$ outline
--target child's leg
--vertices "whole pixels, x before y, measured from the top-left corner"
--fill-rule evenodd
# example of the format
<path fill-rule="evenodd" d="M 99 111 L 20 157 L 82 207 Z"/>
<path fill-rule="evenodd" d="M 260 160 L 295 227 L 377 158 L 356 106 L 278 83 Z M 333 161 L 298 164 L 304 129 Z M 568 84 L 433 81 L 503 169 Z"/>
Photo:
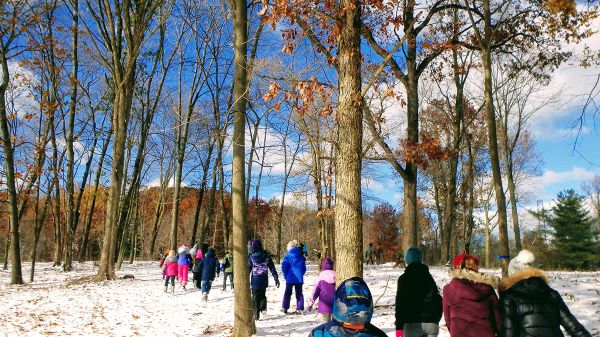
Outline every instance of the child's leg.
<path fill-rule="evenodd" d="M 289 283 L 286 283 L 286 286 L 283 299 L 282 306 L 283 309 L 288 310 L 290 306 L 290 302 L 293 286 L 294 288 L 294 285 Z"/>
<path fill-rule="evenodd" d="M 266 289 L 257 289 L 258 293 L 258 307 L 259 311 L 266 311 L 267 307 Z"/>
<path fill-rule="evenodd" d="M 296 305 L 296 309 L 299 311 L 303 311 L 304 309 L 304 299 L 302 290 L 303 286 L 304 285 L 300 283 L 298 284 L 294 284 L 294 290 L 296 297 L 297 304 Z"/>
<path fill-rule="evenodd" d="M 168 286 L 169 278 L 171 277 L 167 276 L 166 278 L 163 274 L 164 284 L 164 286 L 166 287 Z"/>
<path fill-rule="evenodd" d="M 228 273 L 224 273 L 223 281 L 223 285 L 222 290 L 225 291 L 226 289 L 226 284 Z"/>

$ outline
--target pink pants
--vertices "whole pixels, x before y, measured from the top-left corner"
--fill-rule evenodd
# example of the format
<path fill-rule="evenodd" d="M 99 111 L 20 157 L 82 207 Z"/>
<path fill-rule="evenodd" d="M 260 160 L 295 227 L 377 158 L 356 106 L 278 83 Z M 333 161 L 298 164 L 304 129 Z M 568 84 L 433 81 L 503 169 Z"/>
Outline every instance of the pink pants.
<path fill-rule="evenodd" d="M 178 279 L 179 283 L 183 285 L 183 286 L 187 285 L 188 278 L 189 266 L 185 264 L 183 265 L 178 265 Z"/>

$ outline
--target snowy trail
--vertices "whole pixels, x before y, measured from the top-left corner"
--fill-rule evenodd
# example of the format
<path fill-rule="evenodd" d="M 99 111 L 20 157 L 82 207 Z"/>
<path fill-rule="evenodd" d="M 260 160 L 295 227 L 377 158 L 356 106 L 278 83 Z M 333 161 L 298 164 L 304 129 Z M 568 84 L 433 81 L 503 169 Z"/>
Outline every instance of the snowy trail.
<path fill-rule="evenodd" d="M 135 279 L 96 283 L 79 281 L 83 278 L 95 275 L 96 270 L 91 263 L 76 264 L 77 271 L 66 273 L 46 263 L 38 263 L 35 282 L 20 286 L 9 286 L 10 272 L 0 270 L 0 314 L 4 323 L 0 326 L 0 336 L 209 336 L 220 337 L 229 336 L 233 322 L 233 293 L 229 290 L 222 292 L 222 276 L 215 280 L 207 303 L 202 302 L 200 292 L 193 290 L 184 291 L 177 287 L 175 294 L 165 294 L 162 279 L 156 262 L 137 262 L 132 265 L 124 264 L 118 275 L 133 274 Z M 600 272 L 548 272 L 551 286 L 558 290 L 573 313 L 595 337 L 600 335 Z M 267 289 L 268 306 L 267 315 L 257 322 L 257 336 L 281 337 L 307 336 L 310 330 L 320 322 L 314 312 L 303 315 L 285 315 L 279 311 L 284 288 L 284 284 L 278 289 L 272 286 Z M 390 264 L 381 266 L 366 266 L 364 276 L 377 302 L 373 323 L 390 335 L 394 336 L 394 300 L 397 278 L 403 269 L 393 269 Z M 312 292 L 313 281 L 317 274 L 316 266 L 309 265 L 303 293 L 307 302 Z M 443 287 L 450 279 L 444 267 L 432 267 L 431 271 L 439 287 Z M 449 337 L 448 332 L 442 318 L 439 337 Z M 29 277 L 29 264 L 24 266 L 24 276 Z"/>

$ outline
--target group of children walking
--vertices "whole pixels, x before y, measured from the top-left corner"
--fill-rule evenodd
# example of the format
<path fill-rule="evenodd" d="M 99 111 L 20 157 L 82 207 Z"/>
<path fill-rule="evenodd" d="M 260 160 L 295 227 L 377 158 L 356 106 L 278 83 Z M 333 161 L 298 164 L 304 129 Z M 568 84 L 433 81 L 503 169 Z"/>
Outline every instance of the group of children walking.
<path fill-rule="evenodd" d="M 395 306 L 395 336 L 400 337 L 437 337 L 439 333 L 439 322 L 443 316 L 451 337 L 526 337 L 564 337 L 560 326 L 572 337 L 591 337 L 590 333 L 582 326 L 570 312 L 558 292 L 549 286 L 545 273 L 533 266 L 534 258 L 532 253 L 526 250 L 521 251 L 509 264 L 509 276 L 503 279 L 479 272 L 479 259 L 475 256 L 464 253 L 457 255 L 449 272 L 452 279 L 443 289 L 441 294 L 427 266 L 423 264 L 422 253 L 419 248 L 413 247 L 407 250 L 404 256 L 406 267 L 403 274 L 398 278 Z M 374 307 L 373 299 L 368 286 L 362 278 L 355 277 L 342 281 L 337 288 L 334 261 L 330 258 L 324 258 L 306 310 L 311 311 L 318 300 L 317 308 L 322 324 L 312 330 L 308 337 L 343 337 L 347 336 L 374 337 L 386 337 L 386 333 L 370 323 Z M 261 240 L 253 240 L 249 245 L 248 267 L 251 275 L 250 285 L 255 319 L 260 320 L 260 314 L 267 309 L 266 290 L 268 286 L 268 272 L 272 274 L 276 287 L 280 286 L 279 277 L 272 259 L 264 249 Z M 290 308 L 291 296 L 295 291 L 297 313 L 304 313 L 303 283 L 306 270 L 306 249 L 295 241 L 288 242 L 287 252 L 280 266 L 286 282 L 281 311 L 287 314 Z M 197 253 L 193 271 L 196 279 L 202 279 L 201 289 L 206 299 L 215 275 L 222 268 L 232 281 L 232 256 L 227 252 L 220 269 L 212 248 L 207 248 L 206 255 L 202 249 Z M 165 260 L 165 292 L 170 279 L 174 292 L 174 279 L 177 274 L 175 265 L 185 261 L 186 250 L 180 247 L 177 255 L 171 250 Z M 184 288 L 188 278 L 179 274 L 178 279 Z M 195 266 L 200 259 L 200 272 Z M 224 276 L 223 290 L 227 284 Z"/>
<path fill-rule="evenodd" d="M 229 277 L 231 287 L 233 290 L 233 259 L 230 253 L 226 252 L 222 263 L 216 257 L 215 250 L 207 245 L 200 247 L 197 245 L 190 250 L 186 242 L 178 249 L 176 254 L 174 250 L 167 250 L 161 260 L 159 265 L 163 271 L 163 277 L 165 281 L 165 287 L 164 291 L 168 292 L 168 286 L 171 282 L 171 292 L 175 293 L 175 279 L 177 278 L 180 286 L 185 290 L 188 282 L 188 276 L 190 268 L 193 274 L 193 279 L 195 287 L 201 290 L 203 300 L 207 301 L 214 279 L 219 276 L 221 269 L 224 275 L 223 282 L 223 290 L 226 290 L 226 281 Z"/>

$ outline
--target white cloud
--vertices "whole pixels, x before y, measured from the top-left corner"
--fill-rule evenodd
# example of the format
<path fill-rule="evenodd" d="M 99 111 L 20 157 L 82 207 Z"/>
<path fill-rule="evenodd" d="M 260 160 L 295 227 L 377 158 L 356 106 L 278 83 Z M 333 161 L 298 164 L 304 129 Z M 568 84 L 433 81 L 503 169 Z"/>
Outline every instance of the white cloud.
<path fill-rule="evenodd" d="M 546 170 L 541 176 L 535 177 L 525 182 L 523 188 L 525 192 L 535 197 L 531 200 L 534 202 L 533 207 L 538 200 L 543 200 L 547 201 L 556 198 L 556 191 L 569 187 L 575 188 L 578 187 L 581 182 L 592 179 L 597 173 L 580 167 L 574 167 L 568 171 L 560 171 Z M 532 207 L 532 205 L 526 205 L 526 207 Z"/>

